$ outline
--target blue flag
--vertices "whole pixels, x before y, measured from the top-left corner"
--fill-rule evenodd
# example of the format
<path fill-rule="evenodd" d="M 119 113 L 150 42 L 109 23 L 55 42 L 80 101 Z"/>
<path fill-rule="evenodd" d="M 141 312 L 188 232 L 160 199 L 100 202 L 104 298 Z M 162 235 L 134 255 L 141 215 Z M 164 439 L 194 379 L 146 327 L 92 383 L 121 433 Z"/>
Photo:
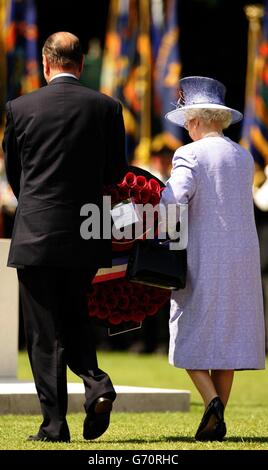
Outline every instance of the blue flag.
<path fill-rule="evenodd" d="M 126 132 L 127 155 L 130 157 L 134 150 L 138 136 L 137 114 L 139 110 L 139 101 L 137 100 L 135 84 L 136 72 L 137 52 L 136 47 L 138 31 L 138 14 L 136 0 L 111 0 L 109 14 L 105 45 L 104 57 L 101 74 L 101 90 L 102 92 L 120 100 L 123 107 L 123 114 Z"/>
<path fill-rule="evenodd" d="M 38 50 L 37 45 L 38 33 L 36 21 L 36 10 L 34 0 L 10 0 L 10 7 L 7 19 L 7 34 L 6 38 L 7 58 L 7 98 L 12 99 L 39 88 L 40 84 L 40 78 L 38 60 Z"/>
<path fill-rule="evenodd" d="M 162 123 L 162 133 L 154 139 L 155 146 L 159 145 L 159 150 L 164 146 L 173 151 L 182 144 L 182 130 L 177 126 L 171 123 L 164 118 L 165 114 L 172 108 L 172 104 L 177 102 L 178 96 L 178 86 L 181 70 L 181 65 L 179 51 L 179 38 L 178 15 L 178 4 L 179 0 L 167 0 L 164 18 L 164 25 L 162 29 L 157 24 L 153 25 L 154 37 L 156 38 L 153 50 L 158 51 L 155 60 L 154 83 L 154 90 L 159 107 L 159 111 Z M 163 34 L 161 40 L 159 40 L 159 34 Z"/>

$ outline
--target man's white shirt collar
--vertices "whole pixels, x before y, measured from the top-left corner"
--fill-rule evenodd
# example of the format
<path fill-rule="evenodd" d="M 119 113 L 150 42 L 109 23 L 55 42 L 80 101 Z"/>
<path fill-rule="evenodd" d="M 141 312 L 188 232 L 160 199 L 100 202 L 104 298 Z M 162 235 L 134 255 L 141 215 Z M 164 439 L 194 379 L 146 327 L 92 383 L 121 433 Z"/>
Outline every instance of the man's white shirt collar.
<path fill-rule="evenodd" d="M 55 75 L 50 79 L 49 83 L 50 82 L 55 79 L 61 77 L 71 77 L 76 79 L 77 81 L 78 79 L 74 74 L 68 73 L 59 73 Z"/>

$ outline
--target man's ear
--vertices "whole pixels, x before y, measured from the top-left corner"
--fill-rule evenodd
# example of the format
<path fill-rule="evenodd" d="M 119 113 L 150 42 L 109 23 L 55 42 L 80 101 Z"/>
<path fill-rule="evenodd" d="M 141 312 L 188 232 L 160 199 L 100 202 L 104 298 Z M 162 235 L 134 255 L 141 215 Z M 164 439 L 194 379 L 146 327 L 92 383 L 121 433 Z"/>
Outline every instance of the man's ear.
<path fill-rule="evenodd" d="M 46 79 L 49 77 L 50 71 L 50 66 L 47 58 L 46 55 L 43 55 L 43 69 L 44 75 Z"/>
<path fill-rule="evenodd" d="M 79 66 L 78 70 L 79 74 L 81 74 L 83 70 L 85 59 L 85 55 L 83 54 L 82 60 L 80 65 Z"/>

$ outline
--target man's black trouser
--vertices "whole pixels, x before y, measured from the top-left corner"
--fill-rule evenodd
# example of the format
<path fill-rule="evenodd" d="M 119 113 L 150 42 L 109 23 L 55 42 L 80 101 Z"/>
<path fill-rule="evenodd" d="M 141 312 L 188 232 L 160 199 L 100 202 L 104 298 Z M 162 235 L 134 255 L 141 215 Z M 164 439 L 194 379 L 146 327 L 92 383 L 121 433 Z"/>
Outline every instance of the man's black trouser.
<path fill-rule="evenodd" d="M 67 393 L 67 379 L 66 374 L 67 366 L 83 380 L 85 388 L 85 410 L 87 411 L 97 398 L 108 394 L 110 398 L 114 399 L 116 395 L 112 384 L 107 374 L 98 368 L 95 345 L 88 312 L 86 292 L 89 288 L 97 269 L 72 269 L 37 267 L 26 267 L 18 270 L 18 275 L 28 353 L 44 420 L 39 431 L 39 435 L 52 438 L 68 438 L 69 432 L 66 418 L 68 398 Z"/>

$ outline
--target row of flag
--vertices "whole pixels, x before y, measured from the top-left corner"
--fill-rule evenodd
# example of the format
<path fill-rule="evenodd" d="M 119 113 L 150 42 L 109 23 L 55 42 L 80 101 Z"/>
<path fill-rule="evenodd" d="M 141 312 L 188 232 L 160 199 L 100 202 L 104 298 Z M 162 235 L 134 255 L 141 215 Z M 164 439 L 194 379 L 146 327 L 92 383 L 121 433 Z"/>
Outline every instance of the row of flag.
<path fill-rule="evenodd" d="M 126 131 L 128 156 L 135 151 L 136 161 L 141 164 L 148 163 L 152 150 L 158 151 L 166 147 L 173 151 L 181 144 L 181 130 L 162 118 L 170 108 L 172 103 L 176 102 L 180 72 L 178 14 L 178 0 L 110 0 L 110 7 L 105 48 L 101 77 L 101 91 L 122 101 Z M 0 14 L 1 86 L 1 112 L 3 117 L 4 102 L 40 87 L 37 38 L 37 20 L 35 0 L 0 0 Z"/>
<path fill-rule="evenodd" d="M 179 49 L 179 8 L 181 0 L 110 0 L 110 7 L 103 60 L 101 79 L 101 91 L 122 101 L 126 131 L 128 155 L 134 154 L 137 164 L 148 164 L 152 152 L 157 152 L 165 148 L 173 151 L 183 142 L 180 128 L 165 120 L 164 115 L 178 99 L 178 84 L 181 73 L 181 63 Z M 37 16 L 35 0 L 0 0 L 0 82 L 1 112 L 3 116 L 4 102 L 40 87 Z M 250 149 L 259 168 L 264 168 L 268 163 L 268 0 L 264 0 L 264 10 L 262 24 L 262 33 L 258 48 L 255 52 L 256 87 L 253 94 L 246 103 L 243 136 L 243 141 Z"/>
<path fill-rule="evenodd" d="M 171 103 L 177 102 L 178 84 L 181 68 L 179 52 L 178 0 L 115 0 L 111 0 L 101 79 L 101 91 L 120 100 L 123 105 L 123 110 L 127 139 L 127 149 L 129 156 L 134 153 L 136 163 L 147 165 L 152 151 L 158 151 L 166 147 L 173 151 L 181 144 L 181 130 L 164 119 L 164 115 L 171 107 Z"/>

